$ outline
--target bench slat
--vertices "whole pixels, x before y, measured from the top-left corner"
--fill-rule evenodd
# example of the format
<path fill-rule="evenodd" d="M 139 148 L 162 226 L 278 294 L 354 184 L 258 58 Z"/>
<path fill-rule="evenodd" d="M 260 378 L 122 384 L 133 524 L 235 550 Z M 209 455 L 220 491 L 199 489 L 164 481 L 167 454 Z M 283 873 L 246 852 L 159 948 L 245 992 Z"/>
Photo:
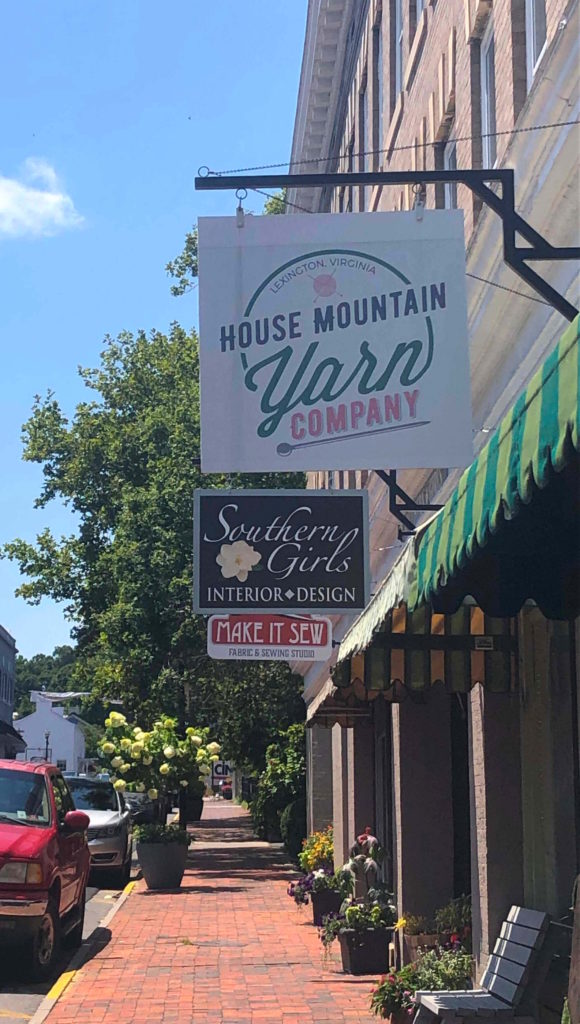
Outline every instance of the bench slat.
<path fill-rule="evenodd" d="M 542 912 L 520 907 L 513 905 L 510 910 L 507 919 L 509 922 L 540 931 L 545 931 L 548 925 L 549 920 L 548 915 Z"/>
<path fill-rule="evenodd" d="M 458 992 L 415 992 L 416 1001 L 439 1016 L 449 1019 L 458 1016 L 482 1016 L 486 1017 L 499 1016 L 513 1016 L 513 1010 L 503 1002 L 482 990 Z"/>
<path fill-rule="evenodd" d="M 500 937 L 517 943 L 520 945 L 526 946 L 532 949 L 537 949 L 543 940 L 544 933 L 514 924 L 504 920 L 500 933 Z"/>
<path fill-rule="evenodd" d="M 529 947 L 501 938 L 496 941 L 493 951 L 494 955 L 503 957 L 518 964 L 527 965 L 534 954 L 534 950 Z"/>
<path fill-rule="evenodd" d="M 509 980 L 516 984 L 521 984 L 527 975 L 527 965 L 518 964 L 499 956 L 492 954 L 489 959 L 486 970 L 490 975 L 496 975 Z M 482 979 L 481 983 L 482 987 L 486 987 L 486 983 Z"/>
<path fill-rule="evenodd" d="M 517 1000 L 522 990 L 522 986 L 517 985 L 510 981 L 502 978 L 496 975 L 492 975 L 486 986 L 488 992 L 495 995 L 504 1000 L 509 1004 L 513 1006 Z"/>

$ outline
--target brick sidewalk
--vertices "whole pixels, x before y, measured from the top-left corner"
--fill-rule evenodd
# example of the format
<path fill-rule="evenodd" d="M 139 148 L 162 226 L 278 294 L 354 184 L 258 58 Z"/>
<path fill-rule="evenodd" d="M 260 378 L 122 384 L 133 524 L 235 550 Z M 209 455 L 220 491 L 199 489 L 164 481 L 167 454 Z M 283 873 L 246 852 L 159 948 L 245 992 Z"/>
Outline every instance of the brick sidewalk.
<path fill-rule="evenodd" d="M 234 804 L 206 801 L 202 822 L 194 829 L 196 841 L 190 849 L 188 866 L 180 892 L 153 893 L 141 881 L 112 921 L 110 943 L 82 968 L 47 1019 L 49 1024 L 251 1024 L 368 1024 L 378 1021 L 368 1010 L 373 979 L 343 975 L 337 958 L 323 966 L 317 930 L 311 923 L 311 908 L 299 912 L 285 894 L 289 878 L 297 877 L 276 847 L 253 840 L 248 814 Z"/>

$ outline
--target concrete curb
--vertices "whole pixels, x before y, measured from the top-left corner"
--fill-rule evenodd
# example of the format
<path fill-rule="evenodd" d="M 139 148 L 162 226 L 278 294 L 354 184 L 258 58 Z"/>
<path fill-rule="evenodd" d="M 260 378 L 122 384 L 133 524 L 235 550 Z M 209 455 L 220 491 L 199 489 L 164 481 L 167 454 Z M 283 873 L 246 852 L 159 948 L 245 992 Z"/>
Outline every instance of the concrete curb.
<path fill-rule="evenodd" d="M 53 1008 L 62 996 L 76 975 L 88 960 L 92 957 L 103 940 L 102 931 L 107 927 L 130 896 L 137 882 L 133 881 L 127 884 L 118 899 L 104 918 L 94 930 L 89 939 L 83 943 L 71 959 L 67 969 L 58 978 L 27 1024 L 43 1024 Z"/>

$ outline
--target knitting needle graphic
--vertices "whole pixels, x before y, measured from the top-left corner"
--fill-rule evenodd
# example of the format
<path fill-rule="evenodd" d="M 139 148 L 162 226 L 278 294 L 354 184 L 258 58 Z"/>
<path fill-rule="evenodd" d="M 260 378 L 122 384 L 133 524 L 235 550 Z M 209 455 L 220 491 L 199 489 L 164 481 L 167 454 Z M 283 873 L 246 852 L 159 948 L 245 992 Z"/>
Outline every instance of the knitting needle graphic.
<path fill-rule="evenodd" d="M 315 440 L 292 445 L 286 442 L 281 443 L 276 447 L 277 454 L 284 457 L 288 456 L 294 451 L 306 447 L 328 443 L 334 443 L 345 440 L 389 432 L 420 427 L 429 425 L 430 421 L 418 421 L 413 423 L 403 424 L 371 430 L 363 431 L 359 433 Z"/>

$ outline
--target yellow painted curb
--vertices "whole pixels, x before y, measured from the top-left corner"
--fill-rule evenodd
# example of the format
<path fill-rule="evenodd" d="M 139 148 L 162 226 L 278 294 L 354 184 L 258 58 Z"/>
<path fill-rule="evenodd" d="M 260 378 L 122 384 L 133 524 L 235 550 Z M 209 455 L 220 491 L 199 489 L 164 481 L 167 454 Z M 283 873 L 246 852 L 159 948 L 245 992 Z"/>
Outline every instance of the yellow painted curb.
<path fill-rule="evenodd" d="M 76 970 L 72 970 L 63 973 L 57 980 L 48 993 L 47 998 L 56 1000 L 61 996 L 73 979 L 77 972 Z"/>
<path fill-rule="evenodd" d="M 136 881 L 129 881 L 131 882 L 127 883 L 123 890 L 123 895 L 128 895 L 132 892 L 136 885 Z"/>

